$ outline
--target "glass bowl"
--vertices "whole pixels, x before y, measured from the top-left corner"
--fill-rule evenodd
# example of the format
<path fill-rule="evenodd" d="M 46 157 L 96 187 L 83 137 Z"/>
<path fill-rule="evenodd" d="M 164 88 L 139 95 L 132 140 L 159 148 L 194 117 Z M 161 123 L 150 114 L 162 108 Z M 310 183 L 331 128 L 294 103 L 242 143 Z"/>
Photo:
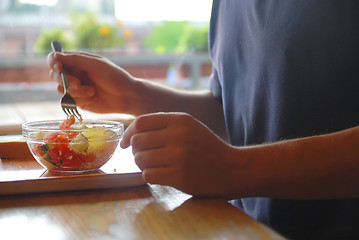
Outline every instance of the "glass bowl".
<path fill-rule="evenodd" d="M 60 129 L 60 124 L 64 121 L 58 120 L 45 121 L 29 122 L 23 124 L 22 129 L 23 136 L 26 141 L 31 152 L 37 162 L 50 171 L 92 171 L 100 168 L 110 159 L 117 147 L 124 132 L 124 125 L 119 122 L 109 121 L 91 120 L 83 121 L 82 123 L 76 122 L 70 128 Z"/>

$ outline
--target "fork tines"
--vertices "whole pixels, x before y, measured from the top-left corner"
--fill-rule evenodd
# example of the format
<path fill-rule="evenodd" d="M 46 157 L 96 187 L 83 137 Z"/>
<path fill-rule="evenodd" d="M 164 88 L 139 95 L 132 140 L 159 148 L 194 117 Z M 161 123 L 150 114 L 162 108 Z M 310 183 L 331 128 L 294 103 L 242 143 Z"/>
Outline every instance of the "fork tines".
<path fill-rule="evenodd" d="M 81 122 L 83 120 L 81 115 L 79 113 L 76 106 L 70 106 L 66 105 L 68 106 L 62 106 L 62 108 L 66 115 L 69 117 L 72 115 L 76 118 Z"/>

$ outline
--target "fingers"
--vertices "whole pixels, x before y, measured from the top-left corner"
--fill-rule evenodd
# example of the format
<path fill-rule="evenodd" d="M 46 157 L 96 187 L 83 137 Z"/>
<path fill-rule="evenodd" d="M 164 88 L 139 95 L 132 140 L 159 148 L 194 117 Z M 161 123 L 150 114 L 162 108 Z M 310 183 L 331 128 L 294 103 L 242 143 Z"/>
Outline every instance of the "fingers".
<path fill-rule="evenodd" d="M 71 59 L 73 56 L 86 57 L 94 59 L 101 59 L 102 57 L 100 56 L 88 53 L 80 52 L 66 52 L 66 51 L 61 53 L 59 52 L 52 52 L 48 54 L 47 59 L 48 66 L 52 69 L 54 65 L 58 64 L 60 68 L 59 71 L 63 70 L 62 69 L 62 64 L 60 64 L 58 63 L 64 62 L 67 64 L 71 64 Z M 68 61 L 70 61 L 69 63 L 66 62 Z"/>
<path fill-rule="evenodd" d="M 156 114 L 152 114 L 144 115 L 137 117 L 130 125 L 126 131 L 120 144 L 121 148 L 127 148 L 131 143 L 131 138 L 135 135 L 139 133 L 151 131 L 160 130 L 165 128 L 168 126 L 169 118 L 169 114 L 157 113 Z"/>
<path fill-rule="evenodd" d="M 53 52 L 48 55 L 47 61 L 50 68 L 50 77 L 57 81 L 61 78 L 57 75 L 65 70 L 66 74 L 69 75 L 79 76 L 84 75 L 84 72 L 95 70 L 101 68 L 99 61 L 94 61 L 94 59 L 99 59 L 89 54 L 79 54 L 71 53 L 67 54 L 61 53 L 55 53 Z"/>
<path fill-rule="evenodd" d="M 162 153 L 167 150 L 161 149 L 151 149 L 153 150 L 143 151 L 139 152 L 134 155 L 135 162 L 138 167 L 142 170 L 142 175 L 144 180 L 149 183 L 156 184 L 160 184 L 164 185 L 175 186 L 175 178 L 174 174 L 176 173 L 175 169 L 179 169 L 176 167 L 176 163 L 171 157 L 170 155 Z"/>
<path fill-rule="evenodd" d="M 47 58 L 47 62 L 48 66 L 52 69 L 54 69 L 55 64 L 58 64 L 60 65 L 56 66 L 56 70 L 59 66 L 61 69 L 59 70 L 60 72 L 62 68 L 62 64 L 59 64 L 59 61 L 56 59 L 55 58 L 55 54 L 56 53 L 52 52 L 48 54 Z"/>
<path fill-rule="evenodd" d="M 57 87 L 57 91 L 62 94 L 64 94 L 64 90 L 63 85 L 58 85 Z"/>
<path fill-rule="evenodd" d="M 95 54 L 93 54 L 86 52 L 74 52 L 64 51 L 65 54 L 72 54 L 70 53 L 84 56 L 86 56 L 94 58 L 100 59 L 103 57 Z"/>
<path fill-rule="evenodd" d="M 66 75 L 68 82 L 70 88 L 78 88 L 81 84 L 81 83 L 77 78 L 70 75 Z M 56 72 L 55 70 L 50 70 L 50 78 L 54 80 L 60 85 L 62 85 L 63 84 L 60 72 Z"/>
<path fill-rule="evenodd" d="M 134 154 L 134 158 L 136 163 L 138 167 L 142 170 L 149 168 L 167 167 L 171 165 L 170 159 L 164 157 L 164 154 L 160 153 L 164 150 L 162 149 L 152 149 L 152 150 L 137 152 L 139 153 Z"/>
<path fill-rule="evenodd" d="M 58 52 L 53 52 L 48 55 L 48 59 L 47 59 L 49 67 L 53 69 L 61 71 L 62 69 L 62 65 L 65 65 L 67 69 L 68 68 L 75 67 L 75 65 L 77 69 L 86 70 L 90 68 L 91 69 L 95 68 L 96 69 L 100 68 L 99 64 L 98 64 L 100 59 L 103 59 L 103 57 L 87 53 L 69 52 L 60 53 Z"/>
<path fill-rule="evenodd" d="M 85 98 L 94 96 L 96 92 L 95 88 L 92 86 L 79 86 L 77 87 L 70 87 L 69 89 L 71 96 L 73 96 L 75 98 Z"/>
<path fill-rule="evenodd" d="M 143 169 L 142 175 L 144 180 L 149 183 L 154 184 L 158 184 L 172 186 L 176 186 L 176 177 L 178 174 L 178 172 L 176 168 L 161 167 L 157 168 L 148 168 L 144 170 Z"/>
<path fill-rule="evenodd" d="M 50 71 L 50 75 L 49 73 L 50 78 L 54 80 L 60 84 L 61 84 L 61 78 L 59 72 L 56 71 L 52 69 Z"/>
<path fill-rule="evenodd" d="M 77 97 L 91 97 L 96 94 L 95 93 L 96 91 L 94 87 L 92 86 L 85 85 L 81 85 L 81 83 L 79 79 L 71 76 L 72 75 L 68 75 L 67 77 L 68 81 L 69 89 L 71 95 L 76 98 Z M 63 85 L 61 77 L 61 75 L 57 73 L 55 73 L 52 70 L 50 74 L 52 79 L 56 81 L 58 83 L 58 87 L 57 88 L 58 92 L 62 93 L 64 92 Z"/>
<path fill-rule="evenodd" d="M 155 114 L 144 115 L 136 118 L 128 128 L 121 142 L 121 147 L 125 148 L 131 144 L 135 162 L 142 171 L 142 174 L 145 181 L 149 183 L 155 183 L 167 185 L 171 185 L 171 173 L 175 167 L 176 163 L 172 158 L 172 153 L 171 149 L 168 145 L 168 138 L 166 128 L 168 125 L 169 118 L 167 114 L 159 113 Z"/>
<path fill-rule="evenodd" d="M 153 113 L 151 114 L 143 115 L 136 118 L 130 125 L 125 132 L 122 140 L 120 144 L 121 148 L 126 148 L 131 145 L 131 138 L 135 135 L 139 133 L 159 130 L 164 129 L 168 129 L 167 133 L 173 135 L 170 137 L 175 139 L 176 135 L 182 135 L 182 138 L 186 133 L 181 134 L 182 130 L 186 132 L 188 130 L 188 126 L 184 128 L 184 125 L 189 125 L 193 124 L 193 119 L 190 115 L 183 113 Z"/>
<path fill-rule="evenodd" d="M 50 78 L 54 80 L 58 83 L 58 91 L 63 94 L 63 85 L 60 73 L 64 70 L 63 63 L 65 63 L 68 67 L 68 64 L 77 64 L 77 62 L 81 56 L 86 56 L 86 58 L 100 58 L 100 57 L 92 54 L 78 53 L 64 53 L 66 54 L 52 52 L 48 56 L 48 63 L 50 67 Z M 96 93 L 95 89 L 88 78 L 85 72 L 78 69 L 77 65 L 76 68 L 67 67 L 66 71 L 66 75 L 68 80 L 69 90 L 72 96 L 76 98 L 77 97 L 91 97 Z M 77 56 L 76 60 L 72 60 L 73 56 Z"/>
<path fill-rule="evenodd" d="M 143 133 L 139 133 L 132 136 L 130 140 L 130 144 L 132 145 L 132 149 L 133 153 L 150 149 L 153 149 L 165 147 L 168 141 L 166 131 L 163 131 L 160 130 L 156 131 L 148 131 Z"/>

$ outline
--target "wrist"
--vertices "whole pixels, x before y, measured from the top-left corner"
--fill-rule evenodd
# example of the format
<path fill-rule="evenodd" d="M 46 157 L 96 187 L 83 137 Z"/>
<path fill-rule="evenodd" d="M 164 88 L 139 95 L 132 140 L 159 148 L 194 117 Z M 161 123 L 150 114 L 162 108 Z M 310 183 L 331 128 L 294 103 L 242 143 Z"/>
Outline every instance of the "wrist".
<path fill-rule="evenodd" d="M 248 197 L 253 197 L 262 196 L 266 189 L 266 167 L 264 163 L 265 159 L 264 153 L 258 147 L 235 147 L 231 146 L 231 148 L 228 152 L 226 158 L 233 160 L 233 164 L 229 170 L 228 177 L 229 182 L 226 190 L 225 197 L 229 199 L 241 198 Z"/>
<path fill-rule="evenodd" d="M 253 158 L 249 157 L 247 153 L 245 148 L 229 146 L 225 154 L 224 159 L 227 165 L 227 172 L 223 173 L 225 181 L 223 184 L 224 188 L 223 196 L 227 199 L 232 199 L 245 197 L 250 196 L 251 189 L 253 189 L 250 184 L 253 184 L 253 178 L 255 178 L 253 172 Z"/>
<path fill-rule="evenodd" d="M 129 76 L 128 81 L 128 89 L 126 92 L 122 92 L 121 95 L 125 95 L 125 98 L 120 98 L 125 100 L 127 105 L 126 112 L 127 113 L 136 116 L 142 115 L 150 112 L 149 107 L 151 104 L 150 90 L 148 86 L 148 81 L 137 78 L 135 78 L 131 76 Z"/>

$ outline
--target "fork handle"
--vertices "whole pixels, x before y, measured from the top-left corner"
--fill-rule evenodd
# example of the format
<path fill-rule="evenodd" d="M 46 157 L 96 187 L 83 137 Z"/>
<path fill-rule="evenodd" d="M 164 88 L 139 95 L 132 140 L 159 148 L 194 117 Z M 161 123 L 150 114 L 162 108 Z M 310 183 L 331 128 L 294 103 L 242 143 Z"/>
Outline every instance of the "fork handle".
<path fill-rule="evenodd" d="M 58 41 L 54 40 L 51 42 L 51 46 L 54 52 L 63 52 L 63 47 L 61 43 Z M 65 71 L 63 70 L 60 75 L 61 75 L 62 80 L 64 87 L 64 92 L 67 93 L 68 91 L 68 84 L 66 76 Z"/>

